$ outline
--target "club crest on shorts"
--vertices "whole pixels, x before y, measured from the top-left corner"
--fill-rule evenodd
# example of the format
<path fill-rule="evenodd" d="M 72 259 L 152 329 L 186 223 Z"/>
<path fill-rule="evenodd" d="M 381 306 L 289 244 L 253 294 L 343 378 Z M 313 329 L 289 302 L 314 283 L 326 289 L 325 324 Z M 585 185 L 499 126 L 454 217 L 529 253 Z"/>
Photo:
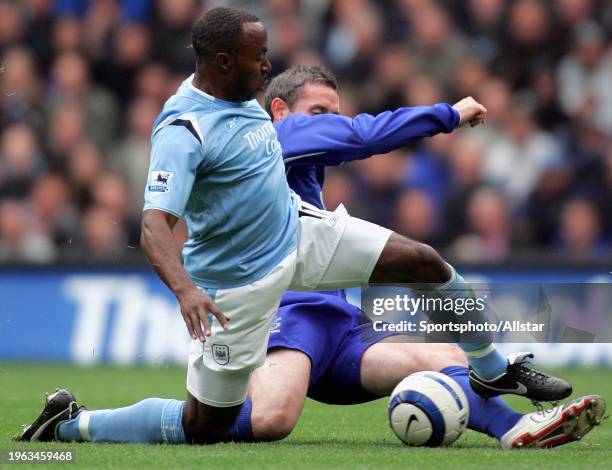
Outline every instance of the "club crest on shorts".
<path fill-rule="evenodd" d="M 212 346 L 212 350 L 213 360 L 220 365 L 224 365 L 228 364 L 230 359 L 229 349 L 228 345 L 214 344 Z"/>
<path fill-rule="evenodd" d="M 281 320 L 281 318 L 277 313 L 273 319 L 272 319 L 270 327 L 270 332 L 271 334 L 278 333 L 280 332 Z"/>

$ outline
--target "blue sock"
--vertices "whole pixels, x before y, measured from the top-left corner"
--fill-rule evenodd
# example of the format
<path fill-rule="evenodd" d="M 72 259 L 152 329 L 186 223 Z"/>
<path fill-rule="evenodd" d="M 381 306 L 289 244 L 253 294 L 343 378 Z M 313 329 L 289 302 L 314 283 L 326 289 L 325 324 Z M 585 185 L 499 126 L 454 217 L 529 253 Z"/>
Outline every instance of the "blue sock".
<path fill-rule="evenodd" d="M 473 339 L 477 338 L 483 341 L 474 341 L 466 343 L 462 342 L 457 343 L 460 348 L 465 352 L 468 359 L 469 364 L 477 375 L 484 380 L 491 380 L 505 373 L 507 366 L 507 360 L 496 348 L 491 339 L 491 333 L 486 332 L 484 333 L 477 333 L 470 337 Z M 470 287 L 459 273 L 449 264 L 448 265 L 451 270 L 451 278 L 446 283 L 434 288 L 437 294 L 444 298 L 450 298 L 454 299 L 463 298 L 474 298 L 474 293 Z M 487 320 L 478 312 L 472 312 L 471 322 L 479 322 Z M 467 319 L 459 315 L 457 318 L 462 318 Z"/>
<path fill-rule="evenodd" d="M 171 399 L 150 398 L 124 408 L 88 411 L 82 410 L 76 418 L 61 423 L 57 431 L 57 437 L 62 441 L 78 441 L 129 443 L 171 443 L 178 444 L 187 442 L 185 436 L 182 424 L 183 407 L 185 402 Z"/>
<path fill-rule="evenodd" d="M 466 354 L 469 363 L 478 377 L 487 380 L 491 380 L 505 373 L 508 362 L 506 358 L 497 350 L 493 344 L 458 343 L 458 345 Z"/>
<path fill-rule="evenodd" d="M 485 400 L 476 394 L 472 389 L 469 383 L 469 369 L 463 366 L 449 366 L 440 371 L 442 373 L 451 377 L 458 383 L 465 393 L 469 403 L 469 415 L 468 428 L 479 432 L 484 433 L 499 439 L 517 423 L 523 415 L 513 410 L 499 397 L 490 398 Z"/>
<path fill-rule="evenodd" d="M 236 422 L 230 430 L 228 440 L 246 442 L 254 442 L 251 420 L 252 402 L 250 397 L 247 397 L 243 404 Z"/>

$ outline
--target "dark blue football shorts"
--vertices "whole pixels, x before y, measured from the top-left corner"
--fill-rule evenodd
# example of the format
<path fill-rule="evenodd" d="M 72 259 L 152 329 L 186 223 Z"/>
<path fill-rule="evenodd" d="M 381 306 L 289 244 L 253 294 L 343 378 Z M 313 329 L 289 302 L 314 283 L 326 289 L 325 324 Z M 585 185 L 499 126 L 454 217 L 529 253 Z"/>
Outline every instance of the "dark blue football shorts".
<path fill-rule="evenodd" d="M 356 404 L 380 398 L 365 391 L 361 385 L 360 376 L 361 359 L 364 353 L 371 345 L 397 333 L 373 331 L 371 320 L 358 308 L 347 302 L 338 290 L 330 293 L 310 292 L 288 292 L 283 296 L 277 316 L 273 322 L 267 350 L 279 348 L 299 350 L 309 357 L 312 365 L 308 396 L 320 402 L 331 404 Z"/>

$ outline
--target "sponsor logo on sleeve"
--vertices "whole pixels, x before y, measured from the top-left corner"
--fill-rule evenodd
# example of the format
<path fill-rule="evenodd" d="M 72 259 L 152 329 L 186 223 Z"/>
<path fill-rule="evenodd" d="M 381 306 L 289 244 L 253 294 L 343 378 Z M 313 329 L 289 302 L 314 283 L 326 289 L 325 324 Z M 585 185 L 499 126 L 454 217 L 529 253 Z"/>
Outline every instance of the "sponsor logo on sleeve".
<path fill-rule="evenodd" d="M 169 183 L 175 173 L 167 171 L 159 170 L 155 170 L 151 172 L 150 184 L 148 186 L 148 192 L 164 193 L 170 191 Z"/>

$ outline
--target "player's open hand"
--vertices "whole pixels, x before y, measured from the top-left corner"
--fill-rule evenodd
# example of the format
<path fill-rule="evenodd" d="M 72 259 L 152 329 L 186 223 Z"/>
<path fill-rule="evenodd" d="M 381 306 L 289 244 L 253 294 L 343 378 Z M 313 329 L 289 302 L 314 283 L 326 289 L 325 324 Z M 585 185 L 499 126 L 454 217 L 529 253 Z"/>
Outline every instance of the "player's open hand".
<path fill-rule="evenodd" d="M 209 312 L 214 315 L 225 330 L 229 327 L 229 318 L 221 311 L 207 294 L 195 286 L 177 296 L 180 306 L 181 313 L 185 322 L 190 335 L 194 340 L 198 339 L 203 343 L 206 337 L 211 335 L 211 331 L 209 319 Z"/>
<path fill-rule="evenodd" d="M 460 116 L 460 121 L 459 126 L 460 126 L 467 122 L 472 127 L 482 124 L 486 121 L 487 109 L 471 97 L 466 97 L 453 105 L 453 108 L 459 112 Z"/>

